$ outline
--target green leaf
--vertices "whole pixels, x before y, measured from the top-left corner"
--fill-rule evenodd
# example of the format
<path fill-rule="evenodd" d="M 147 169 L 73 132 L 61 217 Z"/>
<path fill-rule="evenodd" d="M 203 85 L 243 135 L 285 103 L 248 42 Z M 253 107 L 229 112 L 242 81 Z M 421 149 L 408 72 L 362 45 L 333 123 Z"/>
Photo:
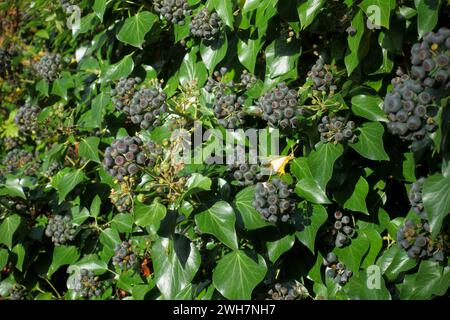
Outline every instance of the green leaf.
<path fill-rule="evenodd" d="M 242 65 L 246 67 L 250 72 L 254 73 L 255 69 L 256 62 L 258 55 L 263 43 L 261 37 L 257 39 L 247 39 L 243 40 L 240 38 L 238 39 L 237 48 L 238 58 Z"/>
<path fill-rule="evenodd" d="M 98 153 L 98 147 L 100 142 L 100 138 L 93 136 L 92 137 L 82 138 L 80 143 L 79 144 L 78 154 L 83 157 L 89 160 L 91 160 L 95 162 L 100 163 L 100 159 Z"/>
<path fill-rule="evenodd" d="M 92 100 L 91 109 L 84 113 L 80 118 L 78 124 L 86 128 L 101 128 L 106 108 L 111 101 L 110 96 L 103 91 L 99 94 Z"/>
<path fill-rule="evenodd" d="M 174 299 L 177 294 L 190 284 L 196 274 L 201 262 L 201 258 L 196 246 L 185 237 L 180 235 L 175 235 L 173 241 L 166 238 L 159 238 L 152 247 L 152 257 L 154 269 L 154 274 L 157 287 L 165 299 Z"/>
<path fill-rule="evenodd" d="M 267 246 L 268 256 L 271 262 L 275 263 L 281 255 L 291 249 L 295 242 L 295 236 L 293 235 L 288 235 L 276 241 L 267 242 Z"/>
<path fill-rule="evenodd" d="M 359 6 L 362 8 L 373 24 L 385 27 L 387 29 L 389 29 L 391 12 L 395 9 L 396 5 L 396 0 L 364 0 Z"/>
<path fill-rule="evenodd" d="M 123 213 L 115 215 L 111 222 L 111 226 L 115 229 L 121 233 L 131 232 L 132 231 L 133 223 L 133 216 L 130 214 Z"/>
<path fill-rule="evenodd" d="M 355 69 L 359 64 L 361 58 L 359 52 L 359 48 L 365 29 L 364 23 L 363 14 L 360 9 L 355 15 L 352 21 L 352 25 L 356 30 L 356 34 L 348 36 L 348 51 L 346 56 L 344 60 L 346 67 L 348 75 L 351 75 Z"/>
<path fill-rule="evenodd" d="M 383 241 L 382 238 L 378 232 L 374 229 L 365 229 L 360 231 L 358 231 L 364 233 L 367 238 L 369 239 L 370 243 L 370 247 L 369 251 L 365 257 L 363 262 L 362 264 L 362 268 L 366 269 L 368 267 L 375 264 L 376 259 L 381 250 L 383 245 Z"/>
<path fill-rule="evenodd" d="M 325 190 L 328 183 L 332 176 L 333 172 L 333 167 L 335 162 L 343 153 L 344 149 L 342 145 L 338 144 L 325 143 L 318 146 L 316 150 L 311 152 L 308 156 L 307 159 L 308 166 L 313 177 L 318 183 L 323 190 Z"/>
<path fill-rule="evenodd" d="M 160 221 L 166 216 L 167 211 L 166 207 L 162 204 L 156 201 L 155 201 L 149 206 L 142 204 L 137 204 L 135 208 L 134 213 L 135 222 L 138 226 L 145 227 L 151 225 L 155 226 L 155 230 L 158 230 Z"/>
<path fill-rule="evenodd" d="M 344 263 L 347 267 L 355 273 L 358 273 L 362 260 L 365 255 L 369 249 L 370 245 L 370 241 L 364 233 L 358 233 L 358 237 L 356 239 L 352 239 L 351 243 L 347 247 L 341 248 L 335 248 L 333 251 L 338 257 L 340 261 Z"/>
<path fill-rule="evenodd" d="M 5 245 L 10 249 L 12 248 L 12 244 L 13 236 L 16 230 L 17 230 L 21 223 L 21 218 L 19 215 L 15 214 L 10 216 L 9 216 L 3 220 L 0 226 L 0 243 Z"/>
<path fill-rule="evenodd" d="M 414 182 L 416 181 L 415 170 L 416 166 L 414 158 L 414 153 L 412 152 L 408 152 L 410 153 L 404 153 L 405 160 L 403 162 L 403 171 L 402 169 L 403 174 L 403 178 L 408 182 Z"/>
<path fill-rule="evenodd" d="M 186 197 L 198 192 L 211 190 L 212 180 L 208 177 L 206 177 L 198 173 L 193 173 L 186 182 L 185 188 L 186 188 L 184 195 Z"/>
<path fill-rule="evenodd" d="M 15 245 L 11 252 L 14 253 L 15 265 L 16 269 L 17 269 L 22 272 L 23 272 L 23 265 L 26 253 L 26 251 L 24 245 L 21 243 L 19 243 Z"/>
<path fill-rule="evenodd" d="M 68 194 L 80 183 L 86 178 L 86 177 L 82 169 L 78 169 L 78 170 L 68 172 L 59 179 L 55 187 L 59 194 L 59 204 L 63 201 Z"/>
<path fill-rule="evenodd" d="M 381 257 L 377 261 L 377 265 L 380 267 L 382 274 L 386 276 L 388 280 L 395 280 L 401 272 L 407 271 L 415 267 L 417 263 L 415 260 L 409 258 L 406 251 L 400 248 L 396 245 L 393 245 L 383 253 Z"/>
<path fill-rule="evenodd" d="M 302 230 L 295 233 L 296 236 L 301 243 L 303 243 L 314 255 L 316 235 L 319 229 L 326 221 L 328 219 L 328 215 L 326 209 L 321 205 L 313 204 L 311 210 L 311 214 L 308 220 L 308 223 L 305 223 Z M 306 210 L 310 210 L 307 207 Z"/>
<path fill-rule="evenodd" d="M 156 15 L 150 12 L 146 11 L 141 11 L 135 15 L 126 19 L 125 22 L 116 37 L 120 41 L 138 48 L 141 48 L 144 41 L 145 36 L 150 30 L 156 20 L 158 19 Z"/>
<path fill-rule="evenodd" d="M 388 121 L 386 115 L 382 110 L 383 100 L 377 96 L 359 95 L 353 97 L 351 101 L 352 105 L 352 112 L 356 115 L 372 121 L 377 121 L 386 122 Z"/>
<path fill-rule="evenodd" d="M 264 278 L 267 271 L 267 267 L 263 258 L 259 255 L 257 255 L 258 262 L 248 256 L 245 252 L 238 250 L 227 254 L 220 259 L 213 273 L 213 283 L 215 288 L 226 298 L 230 300 L 250 300 L 254 289 Z"/>
<path fill-rule="evenodd" d="M 414 0 L 415 8 L 416 6 L 418 16 L 417 21 L 417 26 L 420 39 L 425 33 L 433 30 L 437 24 L 438 20 L 439 13 L 439 9 L 442 2 L 441 0 Z"/>
<path fill-rule="evenodd" d="M 268 78 L 273 79 L 282 75 L 286 74 L 295 68 L 297 64 L 299 58 L 301 54 L 301 47 L 295 45 L 291 45 L 287 43 L 285 39 L 275 39 L 272 43 L 268 45 L 265 51 L 266 61 L 266 79 Z"/>
<path fill-rule="evenodd" d="M 100 212 L 101 202 L 101 198 L 100 198 L 97 193 L 94 198 L 91 204 L 89 212 L 91 217 L 96 217 L 98 216 Z"/>
<path fill-rule="evenodd" d="M 440 232 L 442 224 L 445 218 L 450 212 L 450 177 L 445 177 L 438 173 L 427 178 L 423 186 L 422 195 L 425 209 L 428 215 L 429 223 L 431 229 L 431 233 L 433 238 Z"/>
<path fill-rule="evenodd" d="M 217 12 L 220 18 L 224 21 L 226 25 L 233 29 L 234 18 L 233 11 L 233 1 L 212 0 L 211 1 L 211 3 L 213 7 Z"/>
<path fill-rule="evenodd" d="M 104 254 L 108 255 L 107 256 L 107 259 L 111 258 L 114 254 L 114 250 L 116 245 L 121 243 L 121 240 L 118 231 L 114 229 L 109 228 L 101 231 L 99 238 L 101 243 L 104 247 Z M 103 255 L 102 259 L 105 260 Z"/>
<path fill-rule="evenodd" d="M 346 287 L 346 291 L 351 300 L 391 300 L 391 296 L 387 288 L 383 277 L 380 278 L 380 288 L 369 288 L 367 284 L 370 280 L 368 272 L 361 272 L 352 276 L 347 286 Z"/>
<path fill-rule="evenodd" d="M 102 22 L 103 22 L 103 18 L 106 8 L 106 0 L 95 0 L 93 7 L 93 9 L 96 15 L 100 20 Z"/>
<path fill-rule="evenodd" d="M 0 270 L 4 270 L 2 269 L 7 265 L 9 257 L 8 250 L 1 248 L 0 249 Z"/>
<path fill-rule="evenodd" d="M 266 221 L 264 220 L 259 212 L 254 208 L 253 203 L 255 191 L 255 186 L 250 186 L 240 191 L 237 195 L 235 200 L 235 204 L 238 211 L 243 221 L 245 228 L 249 230 L 254 230 L 260 228 L 271 225 Z"/>
<path fill-rule="evenodd" d="M 349 199 L 346 200 L 344 204 L 344 208 L 354 211 L 359 212 L 366 213 L 364 214 L 369 215 L 366 204 L 366 198 L 369 190 L 369 186 L 367 182 L 364 177 L 360 177 L 356 184 L 353 192 Z"/>
<path fill-rule="evenodd" d="M 208 41 L 202 40 L 200 47 L 200 53 L 203 61 L 208 70 L 212 73 L 216 66 L 225 58 L 228 48 L 228 44 L 226 34 L 219 36 L 216 40 Z"/>
<path fill-rule="evenodd" d="M 49 85 L 47 81 L 43 79 L 36 83 L 36 90 L 41 93 L 44 97 L 48 97 L 49 95 Z"/>
<path fill-rule="evenodd" d="M 450 268 L 444 268 L 437 262 L 429 260 L 421 262 L 418 273 L 406 275 L 403 283 L 399 285 L 400 299 L 405 300 L 428 300 L 436 296 L 444 296 L 450 286 Z"/>
<path fill-rule="evenodd" d="M 301 197 L 311 202 L 321 204 L 326 204 L 331 203 L 327 197 L 325 191 L 318 183 L 318 182 L 311 178 L 307 178 L 300 180 L 297 184 L 295 188 L 295 192 Z"/>
<path fill-rule="evenodd" d="M 371 160 L 376 160 L 380 161 L 384 160 L 388 161 L 389 157 L 385 151 L 383 141 L 384 127 L 378 122 L 368 122 L 363 124 L 359 130 L 360 134 L 356 143 L 349 145 L 357 152 L 364 157 Z"/>
<path fill-rule="evenodd" d="M 127 55 L 118 62 L 115 64 L 109 66 L 106 70 L 107 71 L 102 72 L 102 78 L 103 82 L 119 80 L 122 77 L 127 77 L 133 70 L 134 66 L 134 62 L 132 58 L 133 53 Z"/>
<path fill-rule="evenodd" d="M 14 197 L 19 197 L 23 199 L 26 199 L 25 193 L 24 193 L 22 185 L 22 180 L 13 176 L 7 176 L 7 180 L 6 180 L 5 184 L 0 184 L 0 195 L 8 195 Z"/>
<path fill-rule="evenodd" d="M 325 4 L 325 0 L 300 0 L 302 1 L 298 4 L 297 9 L 298 15 L 300 19 L 301 28 L 304 29 L 310 25 L 313 22 L 320 10 L 323 6 Z"/>
<path fill-rule="evenodd" d="M 52 263 L 49 268 L 47 274 L 48 277 L 51 277 L 61 266 L 66 265 L 74 264 L 79 259 L 80 255 L 76 246 L 56 246 L 53 251 Z"/>
<path fill-rule="evenodd" d="M 201 232 L 214 235 L 216 238 L 229 247 L 234 250 L 238 249 L 237 237 L 235 228 L 236 218 L 233 208 L 225 201 L 219 201 L 207 210 L 196 215 L 195 220 L 196 224 Z"/>
<path fill-rule="evenodd" d="M 182 64 L 179 70 L 179 80 L 180 84 L 185 84 L 186 82 L 190 82 L 197 79 L 199 85 L 203 84 L 207 77 L 207 71 L 205 66 L 203 63 L 197 62 L 197 50 L 193 49 L 188 53 L 184 56 Z"/>

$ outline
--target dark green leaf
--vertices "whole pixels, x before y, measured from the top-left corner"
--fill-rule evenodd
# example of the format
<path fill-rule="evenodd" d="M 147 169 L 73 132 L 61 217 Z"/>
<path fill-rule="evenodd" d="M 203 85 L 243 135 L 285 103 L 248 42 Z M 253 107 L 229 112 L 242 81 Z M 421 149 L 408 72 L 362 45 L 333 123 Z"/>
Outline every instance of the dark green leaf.
<path fill-rule="evenodd" d="M 150 30 L 154 23 L 157 19 L 157 16 L 150 12 L 146 11 L 141 11 L 133 16 L 126 19 L 125 22 L 117 35 L 117 39 L 122 42 L 131 45 L 135 47 L 141 48 L 142 44 L 144 41 L 145 36 Z"/>
<path fill-rule="evenodd" d="M 349 145 L 358 152 L 362 156 L 371 160 L 376 160 L 380 161 L 385 160 L 389 160 L 389 157 L 385 151 L 383 141 L 384 127 L 378 122 L 368 122 L 364 123 L 360 129 L 360 134 L 358 137 L 358 141 L 354 144 Z"/>

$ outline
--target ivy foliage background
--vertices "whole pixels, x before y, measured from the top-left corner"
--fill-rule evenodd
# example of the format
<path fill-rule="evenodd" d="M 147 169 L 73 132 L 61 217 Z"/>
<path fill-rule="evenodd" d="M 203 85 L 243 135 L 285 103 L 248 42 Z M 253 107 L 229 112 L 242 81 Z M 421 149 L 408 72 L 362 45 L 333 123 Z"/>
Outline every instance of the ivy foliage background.
<path fill-rule="evenodd" d="M 352 0 L 336 1 L 314 0 L 207 0 L 170 0 L 136 1 L 105 0 L 15 1 L 0 4 L 0 142 L 0 299 L 428 299 L 447 295 L 450 282 L 449 256 L 450 170 L 450 110 L 448 106 L 450 66 L 449 2 L 442 0 Z M 205 129 L 260 129 L 270 137 L 279 128 L 282 155 L 266 159 L 253 166 L 208 164 L 195 165 L 174 161 L 184 141 L 171 133 L 180 128 L 194 133 L 199 121 Z M 214 148 L 214 138 L 202 142 L 203 151 Z M 260 175 L 263 166 L 271 170 L 271 176 Z"/>

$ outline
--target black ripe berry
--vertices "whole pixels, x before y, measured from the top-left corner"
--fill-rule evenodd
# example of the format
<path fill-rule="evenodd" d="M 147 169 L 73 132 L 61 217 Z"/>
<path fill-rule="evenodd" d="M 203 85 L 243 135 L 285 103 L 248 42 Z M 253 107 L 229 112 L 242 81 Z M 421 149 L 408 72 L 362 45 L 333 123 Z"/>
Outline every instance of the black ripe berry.
<path fill-rule="evenodd" d="M 190 31 L 192 36 L 208 40 L 212 40 L 218 37 L 223 23 L 221 19 L 216 12 L 209 12 L 207 8 L 204 8 L 197 13 L 192 19 L 190 26 Z"/>

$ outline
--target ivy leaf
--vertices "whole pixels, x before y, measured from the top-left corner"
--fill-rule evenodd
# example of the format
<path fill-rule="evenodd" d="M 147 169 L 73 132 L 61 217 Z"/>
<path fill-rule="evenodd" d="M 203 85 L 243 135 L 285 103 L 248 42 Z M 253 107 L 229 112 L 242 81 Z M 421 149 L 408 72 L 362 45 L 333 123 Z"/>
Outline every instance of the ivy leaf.
<path fill-rule="evenodd" d="M 257 262 L 242 251 L 238 250 L 227 254 L 220 259 L 213 273 L 213 283 L 215 288 L 226 298 L 230 300 L 250 300 L 254 289 L 264 278 L 267 271 L 267 267 L 263 258 L 259 255 L 257 255 Z"/>
<path fill-rule="evenodd" d="M 338 257 L 340 261 L 344 263 L 347 267 L 355 273 L 358 273 L 363 258 L 369 249 L 370 243 L 368 237 L 363 233 L 359 233 L 357 239 L 352 239 L 351 243 L 347 247 L 341 248 L 335 248 L 333 251 Z"/>
<path fill-rule="evenodd" d="M 186 197 L 199 192 L 203 191 L 207 191 L 211 189 L 212 181 L 209 177 L 206 177 L 198 173 L 193 173 L 186 182 L 185 186 L 186 190 L 183 196 Z"/>
<path fill-rule="evenodd" d="M 53 251 L 52 263 L 49 268 L 47 274 L 48 277 L 51 277 L 61 266 L 65 265 L 69 265 L 75 263 L 79 259 L 80 255 L 77 248 L 74 246 L 56 246 Z"/>
<path fill-rule="evenodd" d="M 0 270 L 4 270 L 2 269 L 7 265 L 9 257 L 8 250 L 1 248 L 0 249 Z"/>
<path fill-rule="evenodd" d="M 167 210 L 165 206 L 157 201 L 155 201 L 149 206 L 138 203 L 135 208 L 134 213 L 135 222 L 138 226 L 145 227 L 150 225 L 154 225 L 156 230 L 159 228 L 159 224 L 162 219 L 166 216 Z"/>
<path fill-rule="evenodd" d="M 313 22 L 320 10 L 323 6 L 325 4 L 325 0 L 301 0 L 301 1 L 297 7 L 297 9 L 298 15 L 300 19 L 301 28 L 304 29 L 310 25 Z"/>
<path fill-rule="evenodd" d="M 82 169 L 78 169 L 78 170 L 71 171 L 65 174 L 58 180 L 56 185 L 55 187 L 59 194 L 59 204 L 62 203 L 62 202 L 65 198 L 77 185 L 83 181 L 86 177 Z"/>
<path fill-rule="evenodd" d="M 95 162 L 100 163 L 100 159 L 98 153 L 98 147 L 100 142 L 100 138 L 92 136 L 93 137 L 82 138 L 80 143 L 79 145 L 78 154 L 83 157 L 89 160 L 91 160 Z"/>
<path fill-rule="evenodd" d="M 242 65 L 246 67 L 251 73 L 254 73 L 257 58 L 258 54 L 261 49 L 263 43 L 261 37 L 257 39 L 247 39 L 243 40 L 239 38 L 238 41 L 237 48 L 238 58 Z"/>
<path fill-rule="evenodd" d="M 388 280 L 395 280 L 401 272 L 407 271 L 415 267 L 417 263 L 416 260 L 410 259 L 407 254 L 405 250 L 399 248 L 398 245 L 393 245 L 382 254 L 382 256 L 378 259 L 376 264 L 380 267 L 382 274 L 386 276 Z"/>
<path fill-rule="evenodd" d="M 118 231 L 114 229 L 108 228 L 103 230 L 102 230 L 99 237 L 100 243 L 103 245 L 102 260 L 109 260 L 114 254 L 115 250 L 115 246 L 121 243 L 121 240 Z"/>
<path fill-rule="evenodd" d="M 185 237 L 180 235 L 175 235 L 173 240 L 166 238 L 159 238 L 152 247 L 152 257 L 156 284 L 165 299 L 172 299 L 181 291 L 190 284 L 196 274 L 201 262 L 201 258 L 196 246 Z"/>
<path fill-rule="evenodd" d="M 110 96 L 106 93 L 102 91 L 92 100 L 91 109 L 84 113 L 80 118 L 80 119 L 77 123 L 85 128 L 101 128 L 106 108 L 111 101 Z"/>
<path fill-rule="evenodd" d="M 369 239 L 370 243 L 370 247 L 369 251 L 365 257 L 364 256 L 364 260 L 362 264 L 362 268 L 366 269 L 368 267 L 374 264 L 383 245 L 383 241 L 379 233 L 374 229 L 366 229 L 358 231 L 364 233 L 367 238 Z"/>
<path fill-rule="evenodd" d="M 21 223 L 21 218 L 19 215 L 15 214 L 10 216 L 9 216 L 3 220 L 0 226 L 0 243 L 5 245 L 10 249 L 12 248 L 12 244 L 13 236 L 16 231 L 20 225 Z"/>
<path fill-rule="evenodd" d="M 255 186 L 250 186 L 240 191 L 237 195 L 235 200 L 235 204 L 238 211 L 243 221 L 245 228 L 249 230 L 254 230 L 260 228 L 271 225 L 266 221 L 264 220 L 259 212 L 254 208 L 253 203 L 255 191 Z"/>
<path fill-rule="evenodd" d="M 439 9 L 442 2 L 441 0 L 414 0 L 415 8 L 416 6 L 418 16 L 417 21 L 417 26 L 420 39 L 425 33 L 433 30 L 437 24 L 438 20 L 439 13 Z"/>
<path fill-rule="evenodd" d="M 388 161 L 389 157 L 385 151 L 383 141 L 384 127 L 378 122 L 368 122 L 363 124 L 359 130 L 360 134 L 356 143 L 350 145 L 354 150 L 367 159 L 380 161 L 384 160 Z"/>
<path fill-rule="evenodd" d="M 96 15 L 100 20 L 102 22 L 103 22 L 103 18 L 106 8 L 106 0 L 95 0 L 93 7 L 93 9 Z"/>
<path fill-rule="evenodd" d="M 225 201 L 220 201 L 216 203 L 209 209 L 196 215 L 195 220 L 196 224 L 201 232 L 211 234 L 215 236 L 219 240 L 233 250 L 238 250 L 237 234 L 236 236 L 235 226 L 236 218 L 233 208 Z"/>
<path fill-rule="evenodd" d="M 122 77 L 127 77 L 133 70 L 134 66 L 134 62 L 132 58 L 133 53 L 132 53 L 128 55 L 127 55 L 118 62 L 115 64 L 111 65 L 103 72 L 102 73 L 102 80 L 103 82 L 119 80 Z"/>
<path fill-rule="evenodd" d="M 386 115 L 382 109 L 383 101 L 379 96 L 358 95 L 353 97 L 351 101 L 352 105 L 352 110 L 355 115 L 362 117 L 369 120 L 373 121 L 388 122 Z"/>
<path fill-rule="evenodd" d="M 234 18 L 233 11 L 233 1 L 212 0 L 211 1 L 211 3 L 214 8 L 219 16 L 225 23 L 228 26 L 232 29 L 233 29 Z"/>
<path fill-rule="evenodd" d="M 275 263 L 281 255 L 291 249 L 295 242 L 295 236 L 293 235 L 288 235 L 278 240 L 267 242 L 267 249 L 269 258 L 272 263 Z"/>
<path fill-rule="evenodd" d="M 188 53 L 186 54 L 179 70 L 179 82 L 183 85 L 184 83 L 196 80 L 198 81 L 198 85 L 202 85 L 206 81 L 207 75 L 207 71 L 205 66 L 203 63 L 197 62 L 197 49 L 193 49 Z"/>
<path fill-rule="evenodd" d="M 391 12 L 395 9 L 396 5 L 396 0 L 364 0 L 359 6 L 362 8 L 373 24 L 382 26 L 389 30 L 390 24 L 390 20 Z M 375 21 L 378 20 L 380 21 Z"/>
<path fill-rule="evenodd" d="M 122 213 L 120 214 L 115 215 L 111 222 L 112 227 L 118 231 L 122 233 L 132 232 L 133 222 L 133 215 L 129 214 Z"/>
<path fill-rule="evenodd" d="M 318 183 L 322 189 L 326 189 L 327 184 L 331 178 L 333 173 L 333 167 L 335 162 L 343 153 L 344 149 L 342 145 L 340 144 L 325 143 L 318 146 L 316 150 L 310 153 L 307 158 L 308 165 L 312 176 Z"/>
<path fill-rule="evenodd" d="M 363 213 L 369 215 L 366 204 L 366 198 L 369 190 L 369 186 L 367 182 L 364 177 L 360 177 L 356 184 L 353 192 L 349 199 L 346 200 L 344 204 L 344 208 L 354 211 Z"/>
<path fill-rule="evenodd" d="M 97 195 L 96 195 L 93 200 L 91 204 L 89 212 L 91 217 L 96 217 L 98 216 L 100 212 L 101 202 L 101 198 Z"/>
<path fill-rule="evenodd" d="M 22 272 L 23 272 L 23 265 L 26 253 L 24 245 L 20 243 L 17 243 L 14 247 L 11 252 L 14 254 L 14 258 L 15 268 Z"/>
<path fill-rule="evenodd" d="M 120 41 L 138 48 L 142 48 L 142 44 L 144 41 L 145 36 L 150 30 L 154 23 L 158 19 L 156 15 L 150 12 L 146 11 L 141 11 L 135 15 L 126 19 L 124 23 L 116 37 Z"/>
<path fill-rule="evenodd" d="M 361 272 L 351 277 L 351 279 L 346 287 L 346 291 L 348 295 L 351 299 L 358 300 L 391 300 L 391 296 L 387 288 L 383 277 L 380 278 L 380 288 L 369 288 L 367 284 L 370 279 L 368 279 L 368 272 Z"/>
<path fill-rule="evenodd" d="M 348 36 L 348 52 L 344 60 L 346 67 L 348 75 L 351 75 L 355 69 L 359 64 L 361 58 L 359 54 L 359 48 L 364 32 L 365 28 L 364 23 L 363 14 L 360 9 L 355 15 L 352 21 L 352 25 L 356 30 L 356 34 Z"/>
<path fill-rule="evenodd" d="M 265 52 L 266 60 L 266 78 L 274 79 L 275 78 L 285 74 L 292 70 L 296 67 L 298 59 L 301 54 L 301 48 L 296 45 L 291 45 L 287 44 L 285 39 L 275 39 L 272 43 L 268 45 Z"/>
<path fill-rule="evenodd" d="M 420 265 L 417 273 L 406 275 L 403 283 L 399 285 L 400 299 L 405 300 L 427 300 L 432 298 L 435 296 L 444 296 L 450 286 L 450 267 L 443 268 L 437 261 L 426 260 L 428 261 L 422 261 Z"/>
<path fill-rule="evenodd" d="M 425 209 L 428 215 L 431 232 L 433 239 L 439 233 L 443 222 L 445 218 L 450 212 L 450 177 L 445 177 L 438 173 L 427 178 L 424 184 L 422 194 Z"/>
<path fill-rule="evenodd" d="M 302 243 L 314 254 L 316 236 L 319 229 L 325 222 L 329 218 L 326 209 L 321 205 L 313 204 L 311 211 L 310 221 L 303 226 L 303 230 L 295 232 L 295 234 L 299 241 Z"/>
<path fill-rule="evenodd" d="M 318 183 L 318 182 L 311 178 L 306 178 L 301 180 L 296 184 L 295 191 L 299 196 L 311 202 L 319 204 L 326 204 L 331 203 L 327 197 L 325 191 Z"/>
<path fill-rule="evenodd" d="M 23 190 L 21 179 L 15 177 L 8 174 L 5 184 L 0 184 L 0 195 L 8 195 L 14 197 L 19 197 L 26 200 L 26 196 Z"/>
<path fill-rule="evenodd" d="M 207 41 L 203 40 L 200 45 L 200 54 L 205 65 L 211 74 L 215 68 L 225 57 L 227 52 L 228 44 L 226 34 L 222 35 L 216 39 L 211 41 Z"/>

